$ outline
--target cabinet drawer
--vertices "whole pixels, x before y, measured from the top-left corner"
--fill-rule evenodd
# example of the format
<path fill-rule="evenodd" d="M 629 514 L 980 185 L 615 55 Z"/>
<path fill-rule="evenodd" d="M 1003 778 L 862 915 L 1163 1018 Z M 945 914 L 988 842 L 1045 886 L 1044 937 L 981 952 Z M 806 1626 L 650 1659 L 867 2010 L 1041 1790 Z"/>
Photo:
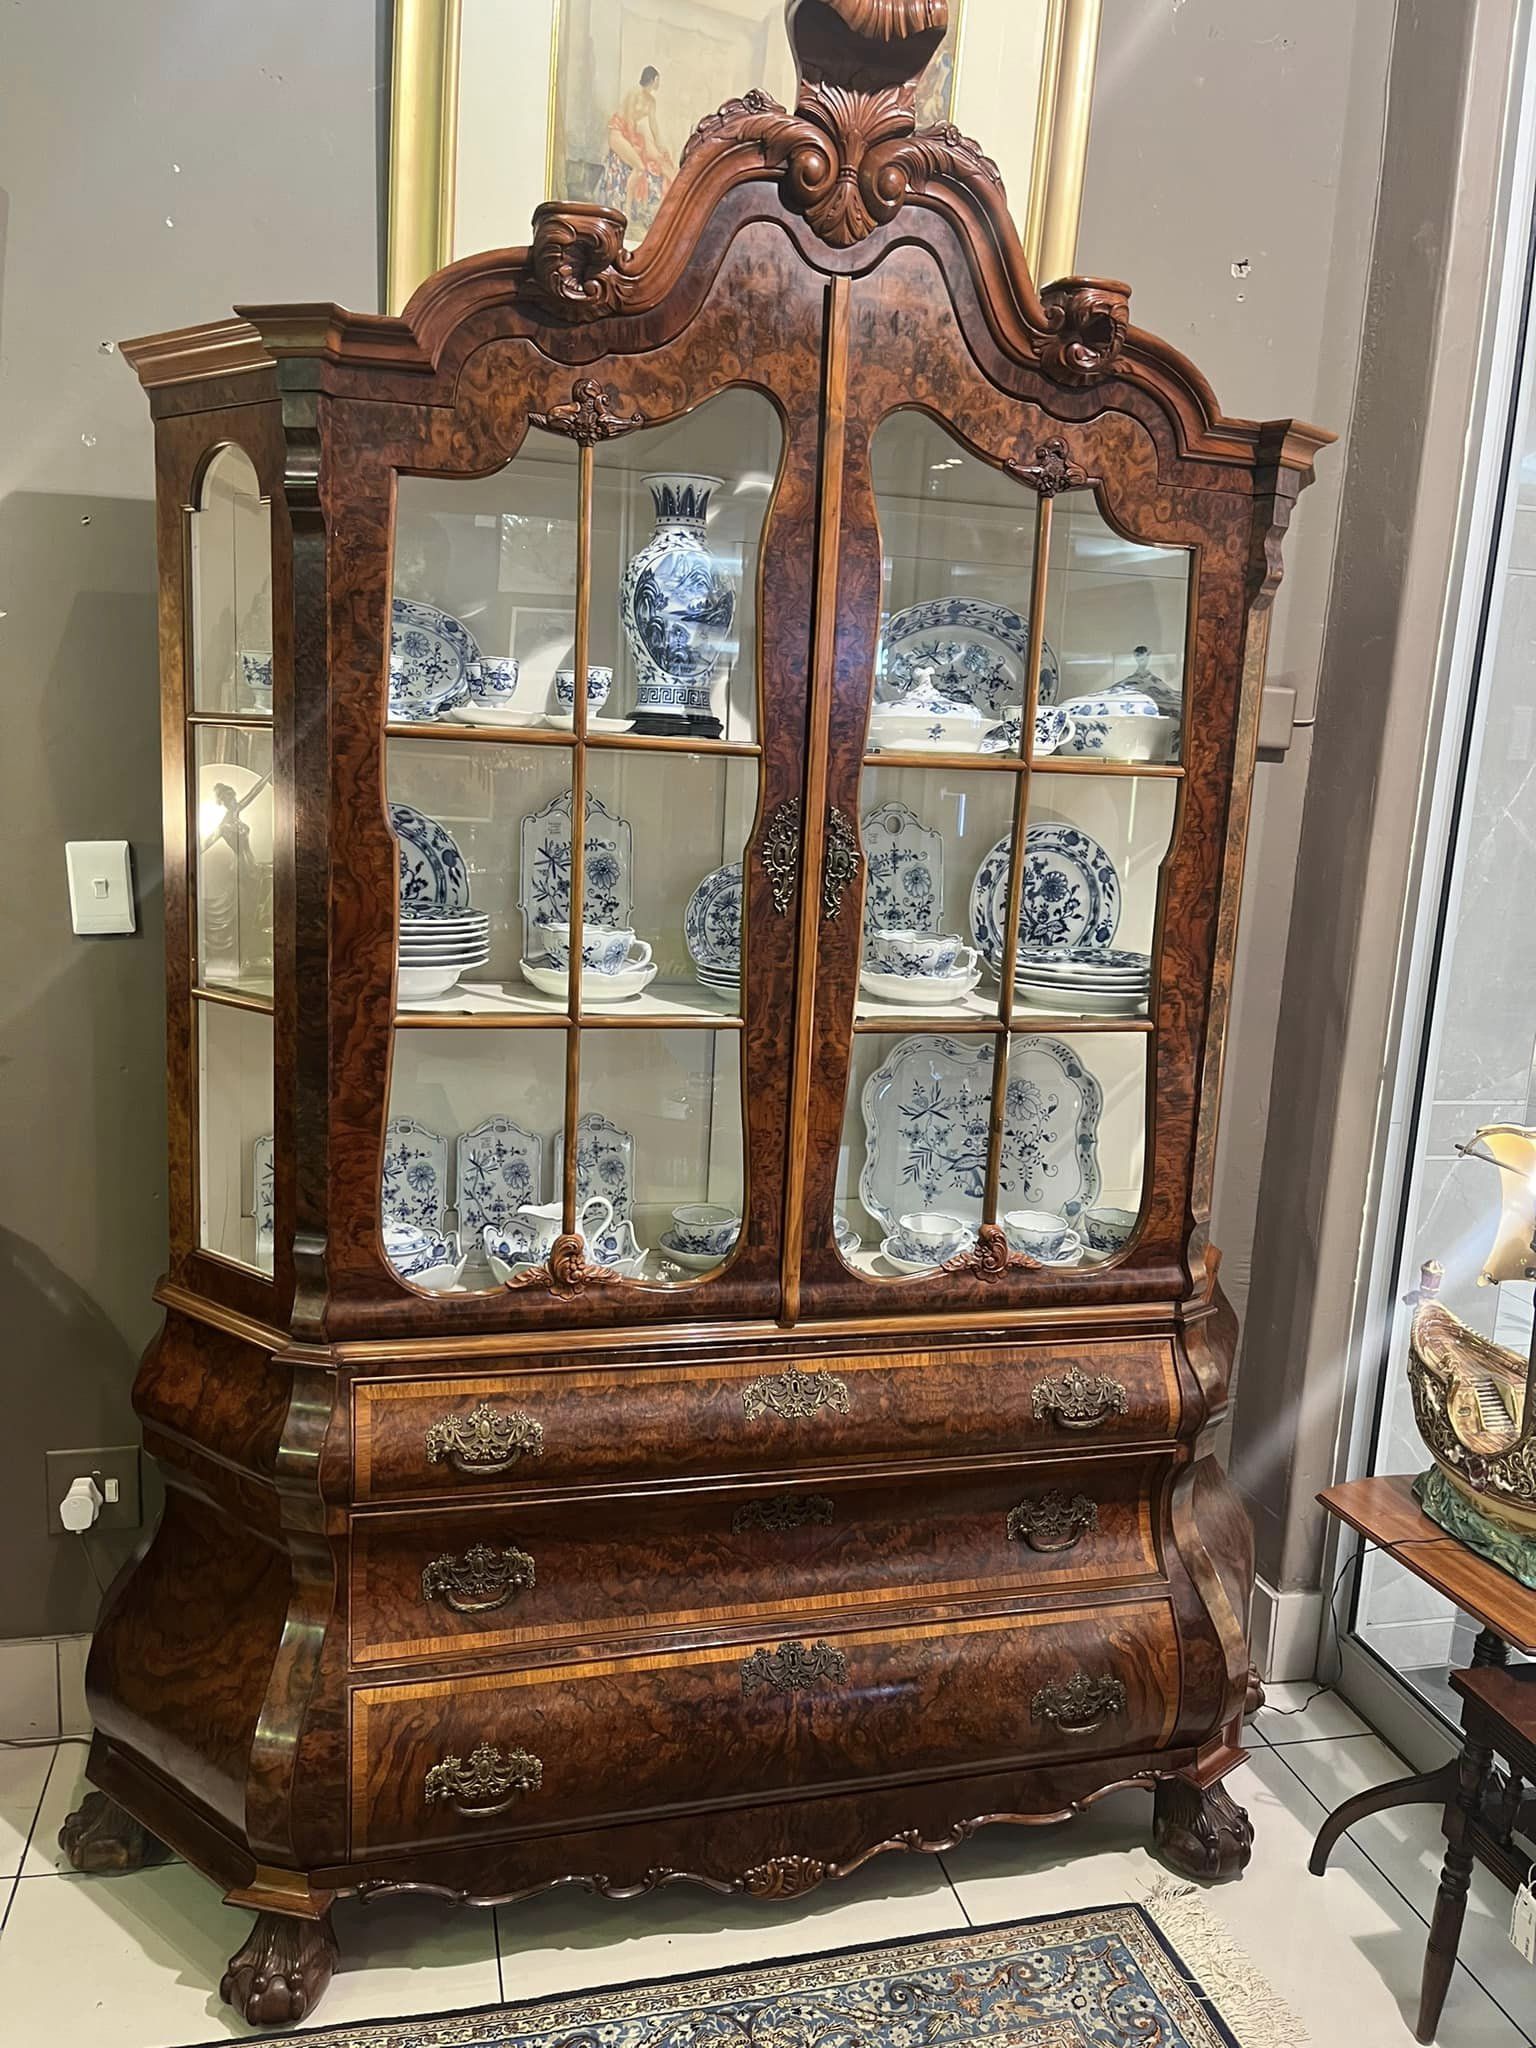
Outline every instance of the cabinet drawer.
<path fill-rule="evenodd" d="M 748 1800 L 790 1789 L 804 1791 L 998 1764 L 1151 1748 L 1166 1743 L 1176 1721 L 1180 1665 L 1173 1613 L 1165 1599 L 1075 1607 L 1039 1618 L 992 1614 L 933 1626 L 768 1635 L 760 1642 L 478 1677 L 360 1688 L 352 1694 L 353 1854 L 358 1855 Z"/>
<path fill-rule="evenodd" d="M 873 1458 L 934 1458 L 1016 1453 L 1024 1444 L 1067 1446 L 1165 1439 L 1177 1433 L 1179 1392 L 1171 1345 L 1155 1338 L 975 1349 L 919 1349 L 834 1356 L 800 1366 L 729 1358 L 661 1364 L 509 1367 L 462 1378 L 362 1381 L 354 1385 L 355 1498 L 364 1501 L 554 1483 L 727 1474 Z"/>
<path fill-rule="evenodd" d="M 352 1654 L 355 1663 L 491 1650 L 497 1647 L 764 1619 L 840 1602 L 895 1603 L 976 1590 L 1022 1593 L 1068 1584 L 1114 1583 L 1158 1573 L 1151 1501 L 1167 1467 L 1164 1458 L 1142 1456 L 961 1476 L 648 1497 L 357 1515 L 351 1528 Z"/>

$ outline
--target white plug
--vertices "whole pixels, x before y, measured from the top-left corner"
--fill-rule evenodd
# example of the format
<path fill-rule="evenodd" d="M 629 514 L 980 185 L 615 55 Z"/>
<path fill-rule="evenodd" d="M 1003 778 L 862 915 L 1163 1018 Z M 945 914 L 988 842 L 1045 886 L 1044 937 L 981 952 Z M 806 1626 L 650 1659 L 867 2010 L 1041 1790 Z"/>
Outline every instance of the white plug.
<path fill-rule="evenodd" d="M 81 1475 L 73 1480 L 66 1494 L 59 1503 L 59 1515 L 64 1528 L 73 1533 L 82 1534 L 91 1527 L 98 1517 L 105 1498 L 91 1475 Z"/>

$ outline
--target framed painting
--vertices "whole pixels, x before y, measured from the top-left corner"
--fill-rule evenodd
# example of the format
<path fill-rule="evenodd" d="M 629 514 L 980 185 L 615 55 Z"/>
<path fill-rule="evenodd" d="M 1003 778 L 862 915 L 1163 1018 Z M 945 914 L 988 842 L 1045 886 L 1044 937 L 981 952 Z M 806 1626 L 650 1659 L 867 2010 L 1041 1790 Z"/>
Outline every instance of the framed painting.
<path fill-rule="evenodd" d="M 546 198 L 599 201 L 625 212 L 635 242 L 653 219 L 689 133 L 701 117 L 754 85 L 791 105 L 795 81 L 779 0 L 395 0 L 388 285 L 390 310 L 398 310 L 424 276 L 457 256 L 525 241 L 534 207 Z M 952 0 L 950 28 L 923 82 L 922 124 L 950 121 L 983 139 L 999 164 L 1035 275 L 1046 280 L 1072 270 L 1101 0 Z"/>

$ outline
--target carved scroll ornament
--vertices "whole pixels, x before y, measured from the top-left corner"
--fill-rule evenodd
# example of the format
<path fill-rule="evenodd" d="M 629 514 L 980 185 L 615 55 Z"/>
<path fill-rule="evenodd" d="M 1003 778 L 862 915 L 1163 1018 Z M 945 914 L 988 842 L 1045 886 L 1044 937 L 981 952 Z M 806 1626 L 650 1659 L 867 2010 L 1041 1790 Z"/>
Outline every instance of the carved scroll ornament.
<path fill-rule="evenodd" d="M 518 1748 L 506 1753 L 488 1743 L 479 1744 L 466 1762 L 452 1753 L 427 1770 L 422 1787 L 427 1804 L 447 1802 L 467 1817 L 491 1817 L 509 1809 L 521 1795 L 541 1788 L 544 1767 L 540 1758 Z"/>
<path fill-rule="evenodd" d="M 847 1681 L 846 1656 L 821 1639 L 811 1646 L 799 1641 L 786 1641 L 771 1653 L 763 1647 L 741 1663 L 741 1687 L 744 1698 L 763 1691 L 783 1693 L 806 1690 L 820 1690 L 841 1685 Z"/>

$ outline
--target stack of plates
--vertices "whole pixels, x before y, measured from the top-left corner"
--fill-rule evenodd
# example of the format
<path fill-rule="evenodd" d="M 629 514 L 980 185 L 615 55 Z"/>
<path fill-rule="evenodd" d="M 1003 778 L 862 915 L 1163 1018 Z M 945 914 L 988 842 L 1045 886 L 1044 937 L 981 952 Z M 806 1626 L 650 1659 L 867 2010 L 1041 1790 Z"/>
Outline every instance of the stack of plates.
<path fill-rule="evenodd" d="M 1017 994 L 1038 1007 L 1099 1015 L 1136 1015 L 1144 1008 L 1148 994 L 1151 958 L 1144 953 L 1111 947 L 1080 951 L 1058 947 L 1022 947 L 1017 955 L 1015 983 Z"/>
<path fill-rule="evenodd" d="M 465 971 L 484 965 L 489 957 L 489 914 L 467 907 L 404 905 L 401 911 L 398 945 L 398 993 L 402 1000 L 423 1000 L 446 993 Z"/>
<path fill-rule="evenodd" d="M 722 968 L 695 966 L 696 977 L 702 985 L 733 999 L 739 994 L 740 982 L 740 961 L 733 967 Z"/>

